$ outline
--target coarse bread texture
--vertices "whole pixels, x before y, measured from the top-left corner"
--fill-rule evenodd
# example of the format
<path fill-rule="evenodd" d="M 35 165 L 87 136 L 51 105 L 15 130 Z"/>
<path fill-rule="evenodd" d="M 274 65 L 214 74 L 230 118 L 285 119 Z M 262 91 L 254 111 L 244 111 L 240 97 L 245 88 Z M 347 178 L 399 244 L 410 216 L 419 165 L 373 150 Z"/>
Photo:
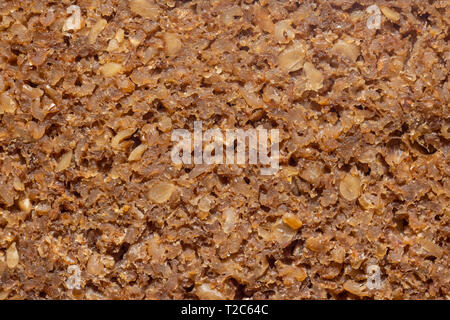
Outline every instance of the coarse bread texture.
<path fill-rule="evenodd" d="M 0 299 L 449 299 L 449 138 L 449 30 L 450 9 L 446 0 L 318 0 L 314 1 L 148 0 L 80 0 L 76 1 L 0 0 Z M 203 128 L 277 128 L 280 133 L 280 169 L 275 175 L 261 176 L 258 165 L 174 165 L 170 157 L 172 129 L 182 128 L 192 130 L 194 121 L 203 121 Z"/>

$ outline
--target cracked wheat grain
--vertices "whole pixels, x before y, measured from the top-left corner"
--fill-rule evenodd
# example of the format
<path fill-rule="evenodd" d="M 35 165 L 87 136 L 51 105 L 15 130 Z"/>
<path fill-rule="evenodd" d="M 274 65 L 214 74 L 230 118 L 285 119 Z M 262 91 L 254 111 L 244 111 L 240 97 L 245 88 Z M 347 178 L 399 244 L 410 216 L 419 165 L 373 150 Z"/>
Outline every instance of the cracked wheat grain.
<path fill-rule="evenodd" d="M 449 7 L 446 1 L 393 0 L 240 1 L 84 0 L 71 7 L 69 1 L 0 1 L 0 299 L 243 299 L 361 299 L 449 299 L 449 290 L 449 98 Z M 172 128 L 193 129 L 194 120 L 203 120 L 203 128 L 277 128 L 280 132 L 280 170 L 273 176 L 259 176 L 259 166 L 205 165 L 173 165 L 170 158 Z"/>

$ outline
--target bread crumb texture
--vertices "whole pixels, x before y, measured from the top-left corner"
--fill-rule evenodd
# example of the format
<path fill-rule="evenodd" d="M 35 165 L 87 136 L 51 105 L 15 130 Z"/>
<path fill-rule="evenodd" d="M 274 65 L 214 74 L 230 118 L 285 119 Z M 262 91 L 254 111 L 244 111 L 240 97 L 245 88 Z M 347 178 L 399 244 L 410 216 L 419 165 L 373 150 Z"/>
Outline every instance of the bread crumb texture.
<path fill-rule="evenodd" d="M 0 2 L 0 299 L 449 299 L 449 232 L 450 149 L 449 86 L 450 53 L 448 32 L 450 9 L 446 0 L 327 0 L 284 1 L 216 0 L 94 0 L 70 1 L 15 0 Z M 202 121 L 203 129 L 279 129 L 280 169 L 275 175 L 261 176 L 260 165 L 174 165 L 170 157 L 172 129 L 193 130 L 194 121 Z"/>

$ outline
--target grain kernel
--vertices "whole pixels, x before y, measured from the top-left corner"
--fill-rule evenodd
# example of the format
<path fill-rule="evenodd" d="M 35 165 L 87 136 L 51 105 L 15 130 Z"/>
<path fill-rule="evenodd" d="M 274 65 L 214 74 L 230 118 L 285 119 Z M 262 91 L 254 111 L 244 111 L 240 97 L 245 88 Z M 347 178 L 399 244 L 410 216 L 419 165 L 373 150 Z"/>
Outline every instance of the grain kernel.
<path fill-rule="evenodd" d="M 12 290 L 0 290 L 0 301 L 7 299 L 11 291 Z"/>
<path fill-rule="evenodd" d="M 199 210 L 206 213 L 209 212 L 214 204 L 214 199 L 210 196 L 206 196 L 202 198 L 201 198 L 198 204 L 198 206 Z"/>
<path fill-rule="evenodd" d="M 251 91 L 247 88 L 243 87 L 244 88 L 240 88 L 239 91 L 243 97 L 246 103 L 254 109 L 263 108 L 264 104 L 260 97 L 258 95 Z"/>
<path fill-rule="evenodd" d="M 294 280 L 298 282 L 302 282 L 303 281 L 307 278 L 307 274 L 304 268 L 302 268 L 295 266 L 284 264 L 279 261 L 275 261 L 277 262 L 275 263 L 279 270 L 279 275 L 283 277 L 285 285 L 292 285 Z"/>
<path fill-rule="evenodd" d="M 11 244 L 11 246 L 7 249 L 6 254 L 6 258 L 7 266 L 12 269 L 13 268 L 14 268 L 18 265 L 19 261 L 19 255 L 16 247 L 16 243 L 15 242 Z"/>
<path fill-rule="evenodd" d="M 353 176 L 349 174 L 347 174 L 341 181 L 339 187 L 340 192 L 341 194 L 346 200 L 351 201 L 355 200 L 360 196 L 361 190 L 361 181 L 359 177 L 357 176 Z"/>
<path fill-rule="evenodd" d="M 360 296 L 367 296 L 368 294 L 366 291 L 366 286 L 363 284 L 359 284 L 352 280 L 347 280 L 344 284 L 343 286 L 344 290 L 345 290 L 355 295 Z"/>
<path fill-rule="evenodd" d="M 222 217 L 224 222 L 223 223 L 223 230 L 225 233 L 229 233 L 233 230 L 234 230 L 236 224 L 237 216 L 236 212 L 234 208 L 226 208 L 223 212 Z"/>
<path fill-rule="evenodd" d="M 277 22 L 274 27 L 274 36 L 275 40 L 279 43 L 288 43 L 292 41 L 295 37 L 295 34 L 293 28 L 291 27 L 292 21 L 288 20 L 284 20 Z"/>
<path fill-rule="evenodd" d="M 103 31 L 107 24 L 107 22 L 105 19 L 101 19 L 93 25 L 89 33 L 88 37 L 88 41 L 90 44 L 94 44 L 96 41 L 99 34 Z"/>
<path fill-rule="evenodd" d="M 400 16 L 399 13 L 393 10 L 388 7 L 383 6 L 381 7 L 381 11 L 389 20 L 393 21 L 397 21 L 400 20 Z"/>
<path fill-rule="evenodd" d="M 233 24 L 235 21 L 235 17 L 239 17 L 243 16 L 243 12 L 241 8 L 238 6 L 233 6 L 233 7 L 225 9 L 220 16 L 220 22 L 227 26 Z"/>
<path fill-rule="evenodd" d="M 172 33 L 166 33 L 163 35 L 163 39 L 165 43 L 165 50 L 168 56 L 174 56 L 180 51 L 182 47 L 182 43 L 180 39 L 176 34 Z"/>
<path fill-rule="evenodd" d="M 256 22 L 261 29 L 266 32 L 273 33 L 274 31 L 274 24 L 270 17 L 269 13 L 265 9 L 258 5 L 258 6 L 253 7 L 255 8 L 255 18 Z"/>
<path fill-rule="evenodd" d="M 341 40 L 338 40 L 336 44 L 333 46 L 332 50 L 335 54 L 346 57 L 347 58 L 354 62 L 356 61 L 360 53 L 360 51 L 359 47 L 354 44 Z"/>
<path fill-rule="evenodd" d="M 119 148 L 122 141 L 132 136 L 136 130 L 135 128 L 130 128 L 126 129 L 119 131 L 116 135 L 111 141 L 111 146 L 114 148 Z"/>
<path fill-rule="evenodd" d="M 100 67 L 100 69 L 99 69 L 101 73 L 104 77 L 111 77 L 121 72 L 123 68 L 122 64 L 111 62 L 109 63 L 107 63 Z"/>
<path fill-rule="evenodd" d="M 116 33 L 115 37 L 114 39 L 119 43 L 121 43 L 124 39 L 125 33 L 123 29 L 119 29 Z"/>
<path fill-rule="evenodd" d="M 163 132 L 168 132 L 172 127 L 172 121 L 170 117 L 166 116 L 162 116 L 158 123 L 158 128 Z"/>
<path fill-rule="evenodd" d="M 306 62 L 303 67 L 305 72 L 307 81 L 306 85 L 306 89 L 316 91 L 322 88 L 323 86 L 323 82 L 324 78 L 321 72 L 315 68 L 315 67 L 312 63 L 308 62 Z"/>
<path fill-rule="evenodd" d="M 440 258 L 443 256 L 444 252 L 444 251 L 441 247 L 437 245 L 433 242 L 427 239 L 423 238 L 419 240 L 419 242 L 423 248 L 433 256 Z"/>
<path fill-rule="evenodd" d="M 307 239 L 305 243 L 306 247 L 310 250 L 316 252 L 322 252 L 326 248 L 325 244 L 325 240 L 322 236 L 318 236 L 316 237 L 312 237 Z"/>
<path fill-rule="evenodd" d="M 93 275 L 98 275 L 102 274 L 104 270 L 104 266 L 102 263 L 98 254 L 93 254 L 89 259 L 87 265 L 87 272 Z"/>
<path fill-rule="evenodd" d="M 225 299 L 225 298 L 222 293 L 217 290 L 217 289 L 211 287 L 213 286 L 210 285 L 205 283 L 195 288 L 195 293 L 199 299 L 204 300 L 221 300 Z"/>
<path fill-rule="evenodd" d="M 278 66 L 283 70 L 287 72 L 292 72 L 298 70 L 302 67 L 304 59 L 306 52 L 306 48 L 304 44 L 299 42 L 284 50 L 279 56 L 278 62 Z"/>
<path fill-rule="evenodd" d="M 284 223 L 294 230 L 298 230 L 302 225 L 302 221 L 294 214 L 289 212 L 284 215 L 282 219 Z"/>
<path fill-rule="evenodd" d="M 8 93 L 5 92 L 0 95 L 0 114 L 9 113 L 13 113 L 16 111 L 17 105 L 16 101 L 12 98 L 11 97 Z"/>
<path fill-rule="evenodd" d="M 51 209 L 50 205 L 49 205 L 46 203 L 40 203 L 35 206 L 35 210 L 38 215 L 44 215 L 48 213 Z"/>
<path fill-rule="evenodd" d="M 152 19 L 157 19 L 159 14 L 159 8 L 153 1 L 149 0 L 130 0 L 129 3 L 130 8 L 132 12 L 145 18 Z"/>
<path fill-rule="evenodd" d="M 73 154 L 73 151 L 71 150 L 67 152 L 62 156 L 55 169 L 56 172 L 60 172 L 66 169 L 70 166 Z"/>
<path fill-rule="evenodd" d="M 142 144 L 138 146 L 129 154 L 128 161 L 136 161 L 140 160 L 143 154 L 147 149 L 148 148 L 147 145 L 143 144 Z"/>
<path fill-rule="evenodd" d="M 29 198 L 23 198 L 25 199 L 21 199 L 18 203 L 19 207 L 23 212 L 27 213 L 27 214 L 31 212 L 32 207 L 31 202 Z"/>
<path fill-rule="evenodd" d="M 24 185 L 20 180 L 18 177 L 14 177 L 13 182 L 13 188 L 17 191 L 21 191 L 25 190 L 25 186 Z"/>
<path fill-rule="evenodd" d="M 109 52 L 111 52 L 115 51 L 119 49 L 118 41 L 115 39 L 111 39 L 108 44 L 108 46 L 106 50 Z"/>
<path fill-rule="evenodd" d="M 174 185 L 170 183 L 164 182 L 155 182 L 150 188 L 149 193 L 148 191 L 148 196 L 150 200 L 156 203 L 161 204 L 169 200 L 172 194 L 175 190 L 176 189 Z"/>

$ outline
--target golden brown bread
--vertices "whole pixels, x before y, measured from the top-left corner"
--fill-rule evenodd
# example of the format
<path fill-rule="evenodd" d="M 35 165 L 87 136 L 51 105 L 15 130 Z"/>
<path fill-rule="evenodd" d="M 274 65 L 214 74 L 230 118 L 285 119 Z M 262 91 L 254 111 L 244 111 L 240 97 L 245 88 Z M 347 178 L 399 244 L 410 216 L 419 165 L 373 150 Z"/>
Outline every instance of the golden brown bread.
<path fill-rule="evenodd" d="M 446 0 L 395 0 L 239 1 L 103 0 L 49 1 L 0 1 L 0 299 L 119 299 L 223 299 L 309 299 L 313 298 L 448 299 L 449 295 L 449 88 L 449 8 Z M 203 120 L 203 128 L 276 128 L 280 130 L 280 170 L 274 176 L 260 176 L 257 165 L 173 165 L 169 156 L 172 129 L 192 129 L 194 120 Z"/>

